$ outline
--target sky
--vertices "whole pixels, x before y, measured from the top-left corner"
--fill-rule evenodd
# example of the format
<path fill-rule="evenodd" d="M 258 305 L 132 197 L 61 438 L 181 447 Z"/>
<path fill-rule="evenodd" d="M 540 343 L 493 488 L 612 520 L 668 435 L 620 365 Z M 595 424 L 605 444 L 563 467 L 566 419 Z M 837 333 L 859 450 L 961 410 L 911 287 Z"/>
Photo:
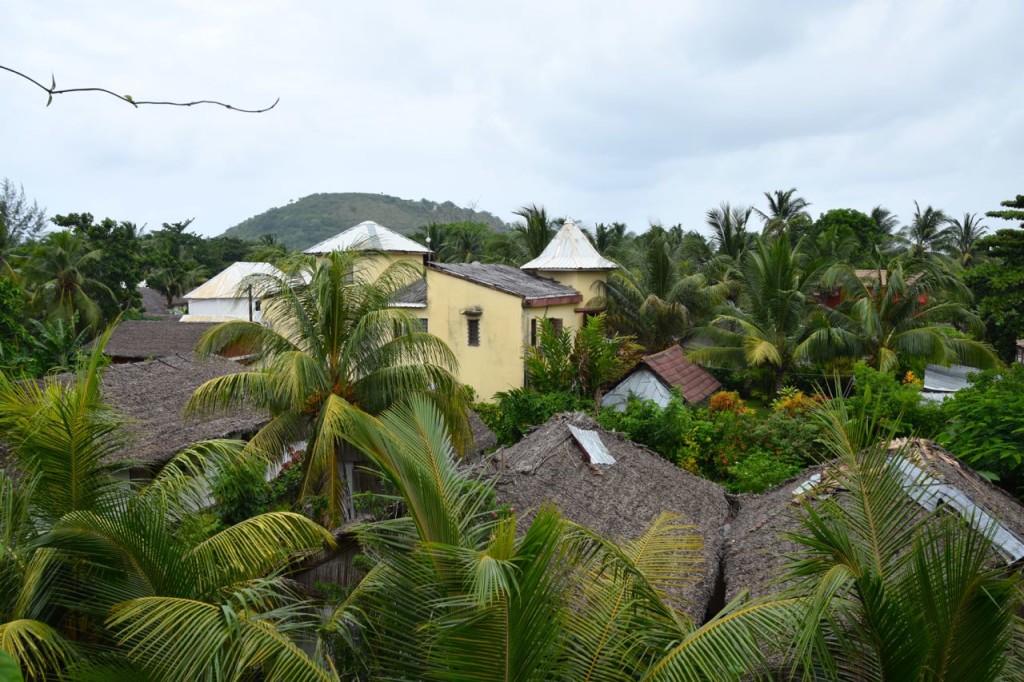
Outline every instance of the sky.
<path fill-rule="evenodd" d="M 194 217 L 193 230 L 212 236 L 251 216 L 315 192 L 378 192 L 410 199 L 449 200 L 512 220 L 515 208 L 532 202 L 589 224 L 622 220 L 638 233 L 654 222 L 704 231 L 704 213 L 723 201 L 764 207 L 763 192 L 796 187 L 815 217 L 828 209 L 885 206 L 909 222 L 916 200 L 954 215 L 995 209 L 1000 201 L 1024 192 L 1024 3 L 1016 1 L 717 2 L 647 1 L 384 2 L 225 0 L 0 2 L 0 63 L 61 87 L 103 87 L 141 99 L 216 99 L 247 109 L 281 102 L 266 114 L 242 114 L 215 107 L 134 107 L 103 94 L 85 93 L 60 95 L 46 108 L 46 93 L 10 73 L 0 72 L 0 175 L 20 184 L 50 215 L 82 211 L 150 227 Z"/>

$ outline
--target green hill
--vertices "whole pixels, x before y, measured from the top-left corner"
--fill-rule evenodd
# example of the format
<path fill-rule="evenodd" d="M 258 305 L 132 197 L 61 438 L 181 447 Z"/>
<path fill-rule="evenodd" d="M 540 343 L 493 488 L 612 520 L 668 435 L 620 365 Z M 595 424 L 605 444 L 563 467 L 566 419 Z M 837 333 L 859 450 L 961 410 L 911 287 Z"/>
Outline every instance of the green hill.
<path fill-rule="evenodd" d="M 506 229 L 507 225 L 491 213 L 460 207 L 449 201 L 439 203 L 423 199 L 415 201 L 379 194 L 355 193 L 319 193 L 310 195 L 280 207 L 273 208 L 247 219 L 225 231 L 224 236 L 253 239 L 265 234 L 276 234 L 279 240 L 290 248 L 305 248 L 363 221 L 372 220 L 406 235 L 431 222 L 457 222 L 468 221 L 482 223 L 498 229 Z"/>

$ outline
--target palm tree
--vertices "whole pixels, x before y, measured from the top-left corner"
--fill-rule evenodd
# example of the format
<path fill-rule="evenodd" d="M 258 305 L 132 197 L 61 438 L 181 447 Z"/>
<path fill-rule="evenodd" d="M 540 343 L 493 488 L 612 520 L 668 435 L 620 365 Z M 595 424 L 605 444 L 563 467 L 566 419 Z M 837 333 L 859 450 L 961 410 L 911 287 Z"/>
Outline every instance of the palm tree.
<path fill-rule="evenodd" d="M 838 459 L 828 472 L 830 489 L 844 491 L 842 504 L 833 496 L 805 505 L 800 514 L 802 528 L 792 537 L 801 548 L 786 576 L 797 584 L 792 593 L 800 598 L 806 610 L 802 629 L 795 639 L 797 666 L 830 679 L 887 680 L 979 680 L 1020 679 L 1024 628 L 1017 614 L 1023 603 L 1019 576 L 992 564 L 990 539 L 955 514 L 946 514 L 941 506 L 932 513 L 920 513 L 908 496 L 905 482 L 892 462 L 908 455 L 904 448 L 894 449 L 890 433 L 880 429 L 868 410 L 852 416 L 841 402 L 822 408 L 817 414 L 825 441 Z"/>
<path fill-rule="evenodd" d="M 512 214 L 522 217 L 524 221 L 513 226 L 513 230 L 519 235 L 521 245 L 527 260 L 538 257 L 548 245 L 556 232 L 556 227 L 553 221 L 549 220 L 545 209 L 532 204 L 518 209 Z"/>
<path fill-rule="evenodd" d="M 874 248 L 883 252 L 887 252 L 893 242 L 895 233 L 899 227 L 899 218 L 889 210 L 879 205 L 873 208 L 870 213 L 870 217 L 875 226 L 872 242 Z"/>
<path fill-rule="evenodd" d="M 739 306 L 728 304 L 719 306 L 711 322 L 697 330 L 699 343 L 688 357 L 701 363 L 719 363 L 770 369 L 773 375 L 773 386 L 776 393 L 782 388 L 787 374 L 800 362 L 828 358 L 841 353 L 850 345 L 848 332 L 829 323 L 834 313 L 816 302 L 813 295 L 819 280 L 818 271 L 804 269 L 800 245 L 793 247 L 785 237 L 772 240 L 757 239 L 753 249 L 746 254 L 739 270 L 741 292 Z"/>
<path fill-rule="evenodd" d="M 823 277 L 827 287 L 841 286 L 844 301 L 830 319 L 850 341 L 851 353 L 865 358 L 872 367 L 884 372 L 894 372 L 900 364 L 912 360 L 943 364 L 957 362 L 983 368 L 994 366 L 999 362 L 990 345 L 959 335 L 951 324 L 980 332 L 980 320 L 969 308 L 971 293 L 959 278 L 951 274 L 939 263 L 924 260 L 904 262 L 895 258 L 885 268 L 877 267 L 875 276 L 863 277 L 847 265 L 836 265 Z"/>
<path fill-rule="evenodd" d="M 340 522 L 346 493 L 342 462 L 342 442 L 351 413 L 359 411 L 377 413 L 416 394 L 427 394 L 442 407 L 461 446 L 465 442 L 466 393 L 456 378 L 457 360 L 441 339 L 422 331 L 419 321 L 403 309 L 389 307 L 396 293 L 423 275 L 419 268 L 406 262 L 392 264 L 370 283 L 350 274 L 360 267 L 366 252 L 334 252 L 320 259 L 304 258 L 289 276 L 259 275 L 245 281 L 267 298 L 263 308 L 263 324 L 244 321 L 224 322 L 205 333 L 198 346 L 199 353 L 210 354 L 235 345 L 254 349 L 256 361 L 252 370 L 213 379 L 198 388 L 187 405 L 187 411 L 204 415 L 229 406 L 245 405 L 270 414 L 272 420 L 249 441 L 248 451 L 275 460 L 295 440 L 306 440 L 305 476 L 302 497 L 321 492 L 328 497 L 332 519 Z"/>
<path fill-rule="evenodd" d="M 795 196 L 796 188 L 792 188 L 788 190 L 776 190 L 770 193 L 765 191 L 764 195 L 768 202 L 768 211 L 754 210 L 764 223 L 763 236 L 777 236 L 786 233 L 794 221 L 799 217 L 810 219 L 806 209 L 811 205 L 803 197 Z"/>
<path fill-rule="evenodd" d="M 717 254 L 730 257 L 734 261 L 739 261 L 744 253 L 752 244 L 753 236 L 746 228 L 753 209 L 748 207 L 732 206 L 728 202 L 723 202 L 720 207 L 708 210 L 706 214 L 706 222 L 712 230 L 711 240 Z"/>
<path fill-rule="evenodd" d="M 907 253 L 911 258 L 920 259 L 931 256 L 942 250 L 946 247 L 948 234 L 946 230 L 949 220 L 943 211 L 929 206 L 922 212 L 917 201 L 914 201 L 915 209 L 911 224 L 902 229 L 899 236 L 901 240 L 907 247 Z"/>
<path fill-rule="evenodd" d="M 65 230 L 49 234 L 47 238 L 33 248 L 22 264 L 21 272 L 27 288 L 31 293 L 32 304 L 50 320 L 59 319 L 69 322 L 76 317 L 94 329 L 101 323 L 101 312 L 96 300 L 101 296 L 113 300 L 115 296 L 106 285 L 85 275 L 85 268 L 102 258 L 102 250 L 90 249 L 86 240 L 69 231 Z"/>
<path fill-rule="evenodd" d="M 965 212 L 962 219 L 953 219 L 949 221 L 947 230 L 948 252 L 953 257 L 965 268 L 973 265 L 977 243 L 985 234 L 987 227 L 981 223 L 981 219 L 975 214 Z"/>
<path fill-rule="evenodd" d="M 680 269 L 680 260 L 661 229 L 652 227 L 649 234 L 642 264 L 639 273 L 621 269 L 611 273 L 606 283 L 601 283 L 602 293 L 594 304 L 606 306 L 608 323 L 612 330 L 620 334 L 634 337 L 648 352 L 657 352 L 677 342 L 687 334 L 692 325 L 693 316 L 709 309 L 718 290 L 707 287 L 702 274 L 683 276 Z"/>
<path fill-rule="evenodd" d="M 219 441 L 197 444 L 179 453 L 150 483 L 140 486 L 127 485 L 122 477 L 134 463 L 110 457 L 126 444 L 118 419 L 100 400 L 103 336 L 74 381 L 17 382 L 0 375 L 0 436 L 10 447 L 8 466 L 17 470 L 14 479 L 0 471 L 0 615 L 0 649 L 14 658 L 32 679 L 52 679 L 73 665 L 76 672 L 111 666 L 123 671 L 137 666 L 135 676 L 160 678 L 162 651 L 139 657 L 130 649 L 140 635 L 131 628 L 142 618 L 142 631 L 157 618 L 174 623 L 180 638 L 191 642 L 210 628 L 194 615 L 205 612 L 238 623 L 232 634 L 219 640 L 221 657 L 213 662 L 190 659 L 193 674 L 178 679 L 201 679 L 236 662 L 239 669 L 277 670 L 278 660 L 251 646 L 246 627 L 265 631 L 288 610 L 285 584 L 269 576 L 332 541 L 328 532 L 304 517 L 287 512 L 265 513 L 210 535 L 181 532 L 201 506 L 207 475 L 239 456 L 241 442 Z M 286 630 L 273 635 L 275 640 L 287 639 Z"/>
<path fill-rule="evenodd" d="M 289 251 L 286 245 L 280 242 L 274 233 L 260 235 L 256 245 L 249 251 L 248 258 L 254 261 L 275 264 L 282 262 L 287 258 Z"/>
<path fill-rule="evenodd" d="M 617 545 L 563 519 L 552 506 L 540 507 L 526 531 L 518 532 L 515 512 L 490 513 L 492 490 L 457 465 L 439 411 L 421 397 L 376 419 L 360 414 L 348 436 L 373 462 L 406 503 L 409 516 L 399 521 L 364 524 L 358 530 L 360 543 L 375 559 L 374 567 L 332 617 L 324 629 L 357 648 L 367 676 L 438 680 L 717 679 L 726 671 L 737 677 L 765 660 L 759 646 L 785 631 L 796 606 L 793 602 L 737 602 L 700 628 L 664 600 L 665 590 L 688 578 L 688 560 L 700 546 L 676 517 L 662 514 L 640 538 Z"/>

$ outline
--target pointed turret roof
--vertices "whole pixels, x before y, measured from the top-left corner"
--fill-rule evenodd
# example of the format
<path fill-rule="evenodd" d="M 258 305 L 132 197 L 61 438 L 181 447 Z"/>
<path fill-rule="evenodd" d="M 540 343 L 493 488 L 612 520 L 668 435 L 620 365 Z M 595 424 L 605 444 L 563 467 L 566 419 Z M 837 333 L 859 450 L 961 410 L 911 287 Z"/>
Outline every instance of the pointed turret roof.
<path fill-rule="evenodd" d="M 305 250 L 306 254 L 323 254 L 335 251 L 352 250 L 373 250 L 387 252 L 418 253 L 425 254 L 430 253 L 429 249 L 394 231 L 373 221 L 364 221 Z"/>
<path fill-rule="evenodd" d="M 521 269 L 562 271 L 569 270 L 610 270 L 618 267 L 615 263 L 601 256 L 580 228 L 570 219 L 566 219 L 562 227 L 540 255 L 522 266 Z"/>

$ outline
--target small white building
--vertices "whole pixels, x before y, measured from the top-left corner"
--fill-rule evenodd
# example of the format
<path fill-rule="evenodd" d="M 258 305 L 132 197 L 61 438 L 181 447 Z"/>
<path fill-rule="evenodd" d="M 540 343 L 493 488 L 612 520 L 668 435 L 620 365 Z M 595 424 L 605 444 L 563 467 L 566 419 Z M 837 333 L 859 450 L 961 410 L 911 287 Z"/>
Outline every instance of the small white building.
<path fill-rule="evenodd" d="M 719 381 L 705 369 L 687 360 L 680 346 L 675 345 L 663 351 L 644 357 L 624 378 L 603 396 L 600 406 L 613 408 L 624 412 L 631 397 L 654 402 L 661 407 L 668 405 L 674 390 L 678 392 L 686 403 L 695 405 L 703 403 L 722 387 Z"/>
<path fill-rule="evenodd" d="M 262 300 L 267 292 L 255 291 L 248 278 L 254 275 L 270 275 L 283 277 L 284 273 L 269 263 L 261 262 L 236 262 L 224 270 L 184 296 L 189 312 L 181 318 L 181 322 L 221 322 L 233 320 L 244 320 L 262 322 Z"/>

